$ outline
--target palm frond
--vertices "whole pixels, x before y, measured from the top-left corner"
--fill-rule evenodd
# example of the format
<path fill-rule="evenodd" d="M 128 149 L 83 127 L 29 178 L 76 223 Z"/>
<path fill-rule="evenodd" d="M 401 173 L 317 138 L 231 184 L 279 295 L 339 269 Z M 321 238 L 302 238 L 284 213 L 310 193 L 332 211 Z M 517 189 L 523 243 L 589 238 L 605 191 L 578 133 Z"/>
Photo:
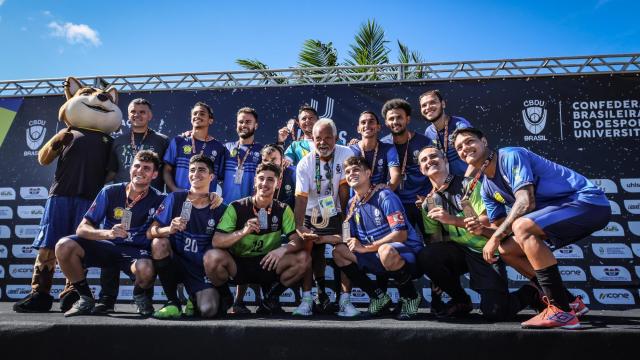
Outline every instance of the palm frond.
<path fill-rule="evenodd" d="M 385 38 L 385 30 L 374 20 L 368 20 L 367 23 L 362 25 L 355 37 L 355 43 L 350 45 L 349 57 L 345 63 L 350 66 L 363 65 L 380 65 L 389 63 L 389 59 L 388 55 L 390 51 L 387 45 L 388 42 Z M 368 69 L 363 69 L 356 72 L 364 72 L 369 71 Z M 378 78 L 375 74 L 369 79 L 376 79 Z"/>
<path fill-rule="evenodd" d="M 247 70 L 269 70 L 268 66 L 262 62 L 256 59 L 236 59 L 236 64 Z M 261 73 L 266 79 L 260 81 L 261 84 L 268 84 L 272 81 L 274 81 L 278 84 L 282 84 L 285 83 L 286 79 L 278 78 L 278 74 L 274 72 L 270 71 L 261 71 Z"/>

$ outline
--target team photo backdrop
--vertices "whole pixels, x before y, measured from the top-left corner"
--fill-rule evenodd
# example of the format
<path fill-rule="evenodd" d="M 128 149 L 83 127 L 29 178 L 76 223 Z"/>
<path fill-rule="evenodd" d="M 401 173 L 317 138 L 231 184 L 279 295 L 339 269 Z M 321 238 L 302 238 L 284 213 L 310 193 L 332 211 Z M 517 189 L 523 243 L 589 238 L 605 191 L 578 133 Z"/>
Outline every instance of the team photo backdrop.
<path fill-rule="evenodd" d="M 275 142 L 277 130 L 297 114 L 298 107 L 305 103 L 314 106 L 321 117 L 331 117 L 336 123 L 342 144 L 357 136 L 356 123 L 361 111 L 372 110 L 378 114 L 384 102 L 392 98 L 405 98 L 413 107 L 410 128 L 422 134 L 427 125 L 419 113 L 418 96 L 428 89 L 439 89 L 445 98 L 447 114 L 465 118 L 486 133 L 492 147 L 522 146 L 578 171 L 591 179 L 606 192 L 613 210 L 611 221 L 605 228 L 582 241 L 555 251 L 563 278 L 573 294 L 580 294 L 592 309 L 616 309 L 637 307 L 640 301 L 640 174 L 638 155 L 640 140 L 640 78 L 635 75 L 590 75 L 583 76 L 542 77 L 526 79 L 459 80 L 437 82 L 414 82 L 371 84 L 317 85 L 197 91 L 171 91 L 120 93 L 119 104 L 126 118 L 128 101 L 143 96 L 153 104 L 152 128 L 172 137 L 190 128 L 189 110 L 196 101 L 204 101 L 213 107 L 215 122 L 209 132 L 221 142 L 236 140 L 235 117 L 237 109 L 244 106 L 254 107 L 260 113 L 256 141 L 263 143 Z M 29 292 L 33 263 L 36 253 L 30 246 L 36 236 L 56 164 L 45 167 L 38 164 L 37 153 L 41 146 L 63 126 L 57 119 L 58 110 L 64 101 L 62 96 L 35 96 L 20 98 L 0 98 L 0 281 L 0 301 L 17 301 Z M 527 280 L 508 267 L 509 286 L 516 289 Z M 131 299 L 132 284 L 123 278 L 119 298 Z M 88 276 L 95 290 L 99 290 L 99 269 L 90 269 Z M 64 279 L 59 269 L 56 273 L 54 292 L 62 291 Z M 365 293 L 354 289 L 354 303 L 367 301 Z M 282 297 L 283 302 L 294 302 L 293 294 L 290 289 Z M 468 289 L 474 302 L 479 303 L 479 295 Z M 431 300 L 428 286 L 422 290 L 426 300 Z M 156 299 L 163 298 L 160 287 L 156 286 Z M 332 278 L 332 270 L 327 268 L 327 278 Z M 247 299 L 254 300 L 254 294 L 250 290 Z M 123 118 L 123 127 L 129 126 Z"/>

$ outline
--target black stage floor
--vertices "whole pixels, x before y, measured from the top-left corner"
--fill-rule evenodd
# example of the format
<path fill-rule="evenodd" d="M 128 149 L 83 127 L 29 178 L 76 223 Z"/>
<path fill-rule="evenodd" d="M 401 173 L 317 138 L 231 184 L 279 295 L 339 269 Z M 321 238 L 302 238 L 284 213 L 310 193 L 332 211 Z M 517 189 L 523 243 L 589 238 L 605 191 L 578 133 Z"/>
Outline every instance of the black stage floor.
<path fill-rule="evenodd" d="M 445 322 L 437 321 L 426 310 L 422 310 L 418 320 L 403 322 L 390 318 L 344 320 L 330 316 L 319 316 L 308 319 L 301 319 L 286 315 L 266 318 L 253 315 L 240 318 L 229 316 L 223 319 L 166 321 L 142 319 L 134 313 L 133 305 L 117 304 L 117 313 L 105 317 L 90 316 L 65 318 L 58 312 L 43 314 L 16 314 L 11 309 L 12 303 L 0 303 L 0 359 L 104 359 L 121 360 L 126 358 L 145 359 L 291 359 L 402 359 L 510 359 L 559 359 L 563 360 L 601 358 L 611 359 L 638 358 L 640 342 L 640 309 L 621 311 L 592 311 L 583 318 L 581 330 L 522 330 L 518 324 L 533 314 L 525 311 L 516 321 L 501 323 L 486 323 L 475 313 L 465 319 Z"/>

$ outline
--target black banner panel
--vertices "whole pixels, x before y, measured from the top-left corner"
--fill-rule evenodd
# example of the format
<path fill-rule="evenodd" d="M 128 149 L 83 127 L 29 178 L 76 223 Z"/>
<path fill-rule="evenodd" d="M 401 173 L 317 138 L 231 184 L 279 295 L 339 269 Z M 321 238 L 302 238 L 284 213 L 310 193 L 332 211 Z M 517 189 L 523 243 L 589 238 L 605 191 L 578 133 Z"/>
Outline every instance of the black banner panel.
<path fill-rule="evenodd" d="M 336 122 L 341 143 L 357 136 L 356 125 L 359 114 L 366 109 L 379 113 L 384 102 L 392 98 L 404 98 L 413 105 L 410 128 L 423 134 L 426 124 L 419 113 L 418 96 L 426 90 L 439 89 L 445 97 L 447 114 L 465 118 L 486 133 L 492 147 L 522 146 L 582 173 L 605 191 L 611 203 L 613 215 L 608 225 L 588 238 L 556 251 L 562 277 L 571 291 L 582 296 L 589 307 L 596 309 L 616 309 L 637 307 L 640 303 L 640 164 L 640 77 L 633 75 L 592 75 L 513 79 L 467 80 L 349 85 L 314 85 L 287 87 L 134 93 L 120 93 L 119 104 L 125 118 L 128 102 L 142 96 L 153 104 L 151 127 L 171 137 L 190 129 L 190 109 L 195 102 L 204 101 L 213 107 L 215 122 L 209 133 L 221 141 L 236 140 L 235 125 L 236 110 L 247 105 L 259 112 L 258 142 L 275 143 L 277 129 L 286 125 L 287 120 L 296 116 L 299 106 L 306 103 L 316 108 L 320 116 L 332 118 Z M 57 120 L 58 110 L 64 101 L 63 96 L 0 98 L 0 156 L 2 160 L 0 182 L 0 301 L 17 301 L 29 292 L 35 251 L 30 246 L 37 233 L 56 165 L 40 166 L 36 159 L 40 147 L 64 125 Z M 508 268 L 510 287 L 516 288 L 528 281 L 512 269 Z M 132 284 L 123 278 L 119 299 L 131 299 Z M 90 269 L 88 276 L 95 290 L 99 290 L 99 269 Z M 65 281 L 58 268 L 53 292 L 60 292 Z M 353 302 L 369 301 L 364 293 L 354 288 Z M 294 302 L 293 293 L 289 289 L 282 297 L 283 303 Z M 467 289 L 475 303 L 479 303 L 479 294 Z M 426 300 L 431 300 L 428 285 L 422 292 Z M 163 299 L 160 287 L 156 285 L 156 299 Z M 256 295 L 249 289 L 246 300 L 253 301 Z M 334 275 L 328 267 L 327 277 Z"/>

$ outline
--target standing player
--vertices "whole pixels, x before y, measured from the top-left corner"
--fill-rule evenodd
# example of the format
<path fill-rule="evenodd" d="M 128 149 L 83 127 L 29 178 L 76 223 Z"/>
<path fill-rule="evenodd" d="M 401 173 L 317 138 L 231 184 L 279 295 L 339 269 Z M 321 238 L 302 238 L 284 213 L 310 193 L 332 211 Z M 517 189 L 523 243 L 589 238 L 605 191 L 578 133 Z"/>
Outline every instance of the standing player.
<path fill-rule="evenodd" d="M 207 156 L 198 154 L 190 158 L 189 173 L 190 190 L 186 191 L 177 191 L 168 195 L 154 216 L 154 220 L 147 233 L 148 238 L 153 239 L 152 252 L 155 267 L 168 300 L 165 306 L 152 315 L 158 319 L 177 319 L 181 317 L 181 306 L 177 291 L 179 282 L 183 283 L 191 299 L 195 301 L 197 310 L 201 316 L 209 318 L 226 310 L 222 300 L 231 296 L 228 288 L 215 289 L 206 277 L 203 262 L 203 256 L 211 247 L 211 238 L 226 206 L 212 206 L 209 194 L 210 184 L 215 178 L 213 161 Z M 195 312 L 190 303 L 183 313 L 187 316 L 193 316 Z"/>
<path fill-rule="evenodd" d="M 421 114 L 430 125 L 425 131 L 425 135 L 430 142 L 445 153 L 448 161 L 451 174 L 459 176 L 464 176 L 468 166 L 465 162 L 461 160 L 450 141 L 449 137 L 457 128 L 465 128 L 473 126 L 467 120 L 461 117 L 454 116 L 450 116 L 445 113 L 446 103 L 439 90 L 430 90 L 420 95 L 419 100 Z"/>
<path fill-rule="evenodd" d="M 292 142 L 287 148 L 284 153 L 285 157 L 292 165 L 296 166 L 302 159 L 305 156 L 313 150 L 313 139 L 312 130 L 315 124 L 318 120 L 318 115 L 315 109 L 308 105 L 303 105 L 299 110 L 297 125 L 299 126 L 303 133 L 301 138 Z M 286 127 L 282 127 L 278 133 L 278 144 L 284 145 L 284 143 L 288 136 L 291 135 L 291 130 Z"/>
<path fill-rule="evenodd" d="M 268 144 L 263 147 L 261 153 L 262 163 L 273 163 L 281 169 L 281 172 L 275 197 L 277 200 L 286 204 L 293 210 L 295 206 L 295 184 L 296 168 L 293 166 L 284 167 L 284 157 L 282 148 L 276 144 Z"/>
<path fill-rule="evenodd" d="M 458 155 L 472 168 L 482 172 L 482 195 L 490 222 L 496 229 L 482 250 L 485 261 L 492 263 L 496 261 L 495 252 L 500 248 L 500 253 L 510 257 L 527 259 L 535 271 L 535 276 L 545 295 L 548 306 L 546 310 L 521 325 L 526 328 L 579 328 L 580 324 L 567 296 L 552 250 L 575 242 L 606 226 L 612 213 L 609 203 L 603 192 L 582 175 L 570 169 L 555 163 L 524 148 L 509 147 L 494 151 L 489 148 L 487 140 L 481 131 L 473 128 L 457 129 L 452 136 Z"/>
<path fill-rule="evenodd" d="M 261 313 L 274 314 L 283 312 L 279 304 L 279 297 L 286 288 L 294 284 L 302 278 L 310 264 L 309 257 L 300 238 L 296 232 L 293 212 L 287 205 L 273 199 L 280 174 L 280 168 L 272 163 L 258 165 L 255 178 L 255 195 L 232 202 L 223 215 L 213 239 L 214 248 L 205 254 L 205 267 L 208 276 L 216 286 L 225 286 L 230 279 L 236 284 L 259 283 L 265 290 L 265 297 L 260 308 Z M 282 245 L 282 235 L 288 239 L 288 244 Z"/>
<path fill-rule="evenodd" d="M 209 126 L 212 125 L 214 120 L 211 107 L 203 102 L 197 102 L 193 107 L 191 111 L 191 119 L 192 129 L 189 136 L 180 135 L 172 139 L 166 152 L 163 159 L 165 163 L 163 173 L 168 192 L 172 192 L 180 190 L 186 190 L 190 188 L 189 179 L 189 161 L 191 157 L 197 154 L 201 154 L 209 157 L 214 162 L 214 180 L 210 185 L 210 191 L 215 193 L 217 182 L 223 180 L 223 175 L 226 151 L 224 146 L 209 134 Z"/>
<path fill-rule="evenodd" d="M 378 135 L 381 129 L 381 126 L 378 118 L 372 111 L 365 111 L 360 114 L 357 130 L 361 135 L 362 139 L 350 147 L 356 156 L 364 156 L 372 167 L 371 183 L 375 185 L 380 184 L 388 184 L 392 191 L 395 191 L 399 184 L 401 177 L 400 164 L 395 146 L 392 144 L 382 142 L 378 140 Z"/>
<path fill-rule="evenodd" d="M 412 282 L 412 278 L 417 274 L 416 255 L 422 247 L 422 241 L 409 222 L 405 221 L 405 211 L 397 195 L 389 189 L 377 189 L 370 180 L 372 172 L 367 160 L 362 157 L 350 157 L 344 163 L 344 169 L 347 181 L 356 194 L 349 202 L 349 211 L 344 224 L 350 229 L 343 237 L 337 236 L 337 244 L 334 249 L 334 261 L 352 282 L 368 294 L 370 298 L 369 312 L 373 315 L 383 314 L 392 304 L 390 296 L 372 282 L 365 273 L 370 273 L 395 278 L 400 296 L 401 309 L 397 318 L 401 320 L 411 319 L 416 316 L 421 299 Z"/>
<path fill-rule="evenodd" d="M 150 215 L 162 202 L 164 196 L 149 185 L 158 175 L 160 160 L 156 153 L 143 149 L 136 154 L 130 169 L 130 182 L 109 185 L 102 189 L 79 225 L 75 235 L 62 238 L 56 246 L 56 257 L 65 276 L 73 285 L 80 298 L 74 303 L 71 309 L 65 312 L 65 316 L 87 315 L 91 313 L 94 307 L 94 299 L 86 279 L 85 269 L 92 266 L 105 267 L 115 267 L 129 275 L 135 282 L 133 297 L 139 313 L 144 316 L 150 316 L 153 312 L 152 299 L 155 274 L 150 256 L 150 242 L 145 235 L 150 222 Z"/>
<path fill-rule="evenodd" d="M 342 211 L 346 206 L 349 196 L 349 190 L 344 174 L 342 163 L 349 157 L 353 156 L 353 152 L 348 147 L 337 145 L 337 130 L 332 120 L 323 118 L 317 121 L 313 127 L 314 151 L 308 154 L 301 160 L 296 169 L 295 216 L 297 229 L 307 245 L 311 246 L 312 256 L 312 272 L 306 273 L 303 285 L 303 297 L 300 305 L 292 314 L 302 316 L 311 316 L 313 312 L 313 299 L 311 295 L 313 276 L 316 280 L 317 292 L 316 305 L 321 312 L 333 312 L 330 299 L 326 292 L 324 279 L 326 262 L 324 256 L 325 244 L 334 242 L 331 236 L 341 234 Z M 354 307 L 347 301 L 345 305 L 355 311 Z M 338 271 L 334 273 L 338 278 Z"/>

